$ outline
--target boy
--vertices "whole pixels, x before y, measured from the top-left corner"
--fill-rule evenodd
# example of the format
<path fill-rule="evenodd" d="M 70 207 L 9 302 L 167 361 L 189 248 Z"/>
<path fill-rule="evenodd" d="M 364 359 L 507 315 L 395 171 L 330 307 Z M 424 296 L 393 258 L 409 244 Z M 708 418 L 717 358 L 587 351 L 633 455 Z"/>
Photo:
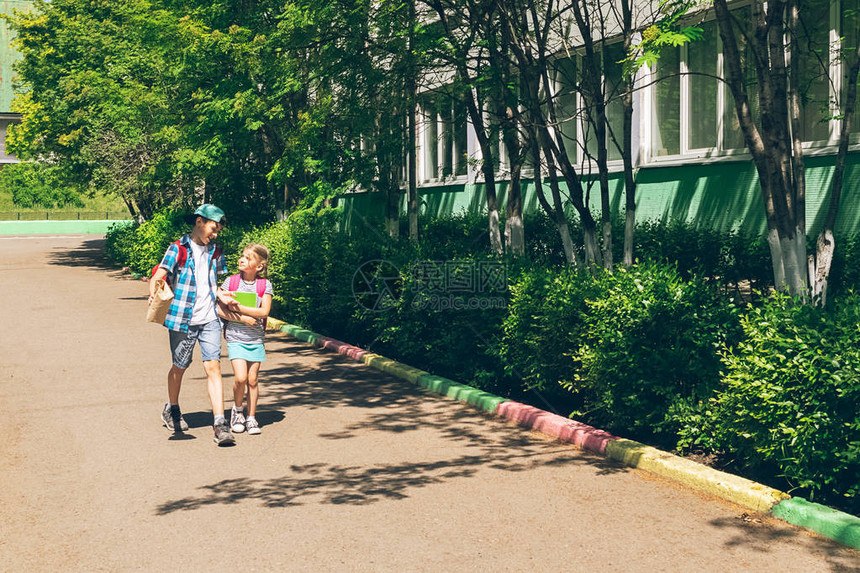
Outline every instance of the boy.
<path fill-rule="evenodd" d="M 221 340 L 221 323 L 215 308 L 218 300 L 231 310 L 239 307 L 233 296 L 217 287 L 217 275 L 227 272 L 223 254 L 217 253 L 214 241 L 226 222 L 224 212 L 214 205 L 204 204 L 185 219 L 194 229 L 169 246 L 150 283 L 150 304 L 154 298 L 156 281 L 165 278 L 173 289 L 175 296 L 163 325 L 168 328 L 173 363 L 168 375 L 168 401 L 162 412 L 162 420 L 168 429 L 175 432 L 188 430 L 188 426 L 181 414 L 178 401 L 183 375 L 190 365 L 195 342 L 199 342 L 208 383 L 208 392 L 214 416 L 214 440 L 219 446 L 235 444 L 235 439 L 225 419 L 224 413 L 220 362 Z"/>

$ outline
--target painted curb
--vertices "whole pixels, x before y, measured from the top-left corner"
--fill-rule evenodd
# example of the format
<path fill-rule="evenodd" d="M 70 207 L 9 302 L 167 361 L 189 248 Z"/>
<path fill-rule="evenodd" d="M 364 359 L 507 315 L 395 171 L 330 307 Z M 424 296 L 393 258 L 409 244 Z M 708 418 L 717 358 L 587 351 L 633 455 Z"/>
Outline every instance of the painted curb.
<path fill-rule="evenodd" d="M 499 406 L 497 415 L 512 421 L 524 428 L 540 432 L 555 437 L 560 440 L 599 454 L 604 455 L 609 442 L 620 439 L 611 434 L 572 419 L 553 414 L 532 406 L 513 401 L 507 401 Z"/>
<path fill-rule="evenodd" d="M 860 549 L 860 518 L 804 499 L 795 497 L 781 502 L 773 508 L 772 515 L 789 523 L 809 529 L 853 548 Z"/>
<path fill-rule="evenodd" d="M 511 421 L 526 429 L 533 430 L 599 454 L 630 467 L 647 471 L 764 514 L 770 514 L 784 521 L 807 529 L 856 549 L 860 549 L 860 518 L 816 504 L 733 474 L 726 473 L 638 442 L 621 438 L 583 423 L 548 412 L 535 407 L 502 398 L 461 383 L 426 372 L 343 342 L 270 318 L 269 329 L 277 330 L 318 347 L 331 350 L 376 369 Z"/>
<path fill-rule="evenodd" d="M 625 439 L 618 439 L 607 443 L 606 456 L 631 467 L 639 468 L 689 486 L 693 488 L 728 500 L 761 513 L 769 513 L 775 504 L 791 497 L 786 493 L 735 475 L 726 473 L 641 443 Z"/>

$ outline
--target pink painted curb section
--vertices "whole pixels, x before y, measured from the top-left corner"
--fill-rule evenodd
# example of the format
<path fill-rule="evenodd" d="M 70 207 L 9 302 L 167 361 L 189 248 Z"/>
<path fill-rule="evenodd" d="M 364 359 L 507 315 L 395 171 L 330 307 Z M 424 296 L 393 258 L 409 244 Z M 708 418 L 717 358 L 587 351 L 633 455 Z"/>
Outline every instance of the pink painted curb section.
<path fill-rule="evenodd" d="M 508 401 L 499 405 L 495 414 L 512 421 L 522 427 L 540 432 L 555 437 L 564 442 L 573 444 L 587 450 L 604 455 L 607 443 L 619 438 L 606 432 L 577 421 L 544 411 L 535 407 L 512 401 Z"/>
<path fill-rule="evenodd" d="M 368 351 L 345 343 L 341 341 L 327 337 L 319 337 L 317 340 L 317 344 L 323 348 L 330 350 L 358 361 L 362 361 L 363 356 L 369 353 Z"/>

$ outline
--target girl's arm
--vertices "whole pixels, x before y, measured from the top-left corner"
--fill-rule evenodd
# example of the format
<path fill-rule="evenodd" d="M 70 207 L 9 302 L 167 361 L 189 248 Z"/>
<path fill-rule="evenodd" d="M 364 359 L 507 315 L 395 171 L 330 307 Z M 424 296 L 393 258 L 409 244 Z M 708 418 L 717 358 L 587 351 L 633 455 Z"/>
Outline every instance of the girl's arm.
<path fill-rule="evenodd" d="M 272 295 L 267 293 L 262 297 L 261 306 L 256 308 L 253 308 L 239 305 L 238 310 L 241 314 L 257 319 L 262 318 L 268 318 L 271 309 L 272 299 Z"/>
<path fill-rule="evenodd" d="M 217 305 L 218 316 L 225 320 L 236 322 L 240 322 L 249 326 L 252 326 L 256 324 L 256 319 L 249 316 L 246 316 L 234 311 L 232 311 L 219 301 Z M 239 308 L 245 308 L 244 306 Z"/>

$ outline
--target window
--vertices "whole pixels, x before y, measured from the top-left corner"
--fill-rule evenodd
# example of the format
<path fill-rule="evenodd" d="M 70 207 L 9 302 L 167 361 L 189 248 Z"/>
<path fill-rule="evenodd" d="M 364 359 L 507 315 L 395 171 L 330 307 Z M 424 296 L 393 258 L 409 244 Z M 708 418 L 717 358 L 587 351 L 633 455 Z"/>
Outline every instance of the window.
<path fill-rule="evenodd" d="M 686 55 L 686 74 L 682 81 L 687 83 L 687 96 L 686 107 L 688 112 L 686 126 L 689 136 L 686 146 L 687 150 L 717 148 L 718 91 L 719 85 L 717 63 L 718 48 L 717 44 L 718 34 L 716 21 L 710 21 L 702 25 L 702 38 L 693 45 L 685 47 Z"/>
<path fill-rule="evenodd" d="M 681 137 L 680 114 L 681 85 L 680 70 L 681 52 L 679 48 L 669 48 L 663 52 L 655 67 L 652 112 L 652 148 L 654 156 L 678 155 L 681 151 L 680 143 Z"/>
<path fill-rule="evenodd" d="M 599 58 L 604 95 L 606 120 L 606 142 L 608 161 L 622 159 L 619 147 L 622 143 L 623 133 L 623 104 L 621 98 L 621 94 L 624 88 L 623 81 L 623 66 L 621 62 L 624 57 L 623 43 L 615 43 L 606 46 Z M 597 148 L 595 136 L 595 127 L 588 122 L 587 117 L 583 114 L 583 119 L 582 123 L 587 153 L 593 158 L 597 158 Z M 613 141 L 613 136 L 617 140 L 618 145 Z"/>
<path fill-rule="evenodd" d="M 606 46 L 604 53 L 604 64 L 603 68 L 606 105 L 607 131 L 607 148 L 609 160 L 621 160 L 620 147 L 623 143 L 623 103 L 621 97 L 625 87 L 623 79 L 623 66 L 622 61 L 625 57 L 623 43 L 619 42 Z"/>
<path fill-rule="evenodd" d="M 831 115 L 830 110 L 830 27 L 829 18 L 820 15 L 829 15 L 830 0 L 805 0 L 800 8 L 805 17 L 801 26 L 801 32 L 798 40 L 800 47 L 797 59 L 801 107 L 800 128 L 802 141 L 815 141 L 830 139 L 829 119 Z"/>
<path fill-rule="evenodd" d="M 577 105 L 576 83 L 577 79 L 576 58 L 564 58 L 555 62 L 555 88 L 556 94 L 554 102 L 557 119 L 560 123 L 559 128 L 563 141 L 568 159 L 574 165 L 576 161 L 576 155 L 579 117 Z"/>
<path fill-rule="evenodd" d="M 651 106 L 651 153 L 653 157 L 694 155 L 699 156 L 719 150 L 744 149 L 744 142 L 730 89 L 719 78 L 724 74 L 717 21 L 712 20 L 701 24 L 702 38 L 684 46 L 665 49 L 652 71 Z M 747 64 L 750 50 L 745 46 L 742 33 L 738 35 L 748 91 L 754 115 L 757 109 L 757 100 L 754 69 Z M 745 8 L 738 21 L 750 22 L 749 8 Z"/>
<path fill-rule="evenodd" d="M 857 46 L 860 41 L 860 0 L 843 0 L 840 16 L 841 56 L 843 63 L 844 70 L 847 70 L 855 60 Z M 853 118 L 851 127 L 852 133 L 856 133 L 860 132 L 860 112 L 855 109 L 855 113 Z M 842 87 L 843 98 L 848 85 Z"/>
<path fill-rule="evenodd" d="M 425 182 L 438 181 L 466 175 L 468 167 L 467 128 L 466 110 L 463 105 L 452 98 L 442 95 L 426 99 L 421 104 L 421 130 L 419 138 L 422 149 L 421 158 L 421 179 Z"/>
<path fill-rule="evenodd" d="M 438 149 L 439 144 L 437 112 L 435 102 L 431 101 L 425 101 L 421 107 L 422 113 L 422 129 L 421 133 L 422 153 L 422 180 L 426 182 L 439 179 L 439 172 Z"/>

